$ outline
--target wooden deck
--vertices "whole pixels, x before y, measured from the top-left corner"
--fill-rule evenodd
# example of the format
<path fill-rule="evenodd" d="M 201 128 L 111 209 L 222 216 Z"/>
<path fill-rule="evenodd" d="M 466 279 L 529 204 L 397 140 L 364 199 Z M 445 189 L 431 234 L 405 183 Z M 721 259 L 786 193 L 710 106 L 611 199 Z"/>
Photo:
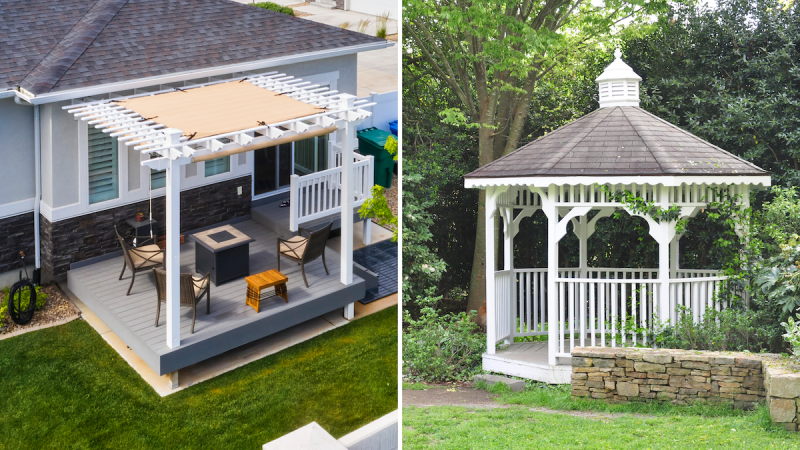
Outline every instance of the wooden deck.
<path fill-rule="evenodd" d="M 482 366 L 484 370 L 516 376 L 552 384 L 561 384 L 570 383 L 571 371 L 571 363 L 570 358 L 558 358 L 556 367 L 549 365 L 547 343 L 548 342 L 523 342 L 513 343 L 507 346 L 498 347 L 495 354 L 483 353 L 482 358 Z"/>
<path fill-rule="evenodd" d="M 340 254 L 326 248 L 326 260 L 331 275 L 326 275 L 321 259 L 306 265 L 306 272 L 310 287 L 305 287 L 299 266 L 284 258 L 281 262 L 281 271 L 290 279 L 287 284 L 289 299 L 288 303 L 278 296 L 262 300 L 260 314 L 245 304 L 246 283 L 244 278 L 233 280 L 218 287 L 211 283 L 211 313 L 206 315 L 205 299 L 198 304 L 195 333 L 191 335 L 192 308 L 181 307 L 181 346 L 170 350 L 166 345 L 166 312 L 163 304 L 158 328 L 154 326 L 157 304 L 152 273 L 138 273 L 129 297 L 125 295 L 132 275 L 127 270 L 122 280 L 117 280 L 124 261 L 121 256 L 68 271 L 68 287 L 139 356 L 159 375 L 169 373 L 290 327 L 362 299 L 365 294 L 364 280 L 354 275 L 353 285 L 345 286 L 340 283 Z M 254 274 L 276 268 L 276 233 L 251 220 L 232 225 L 256 240 L 250 244 L 250 273 Z M 181 272 L 194 272 L 195 243 L 187 235 L 187 242 L 181 246 Z"/>

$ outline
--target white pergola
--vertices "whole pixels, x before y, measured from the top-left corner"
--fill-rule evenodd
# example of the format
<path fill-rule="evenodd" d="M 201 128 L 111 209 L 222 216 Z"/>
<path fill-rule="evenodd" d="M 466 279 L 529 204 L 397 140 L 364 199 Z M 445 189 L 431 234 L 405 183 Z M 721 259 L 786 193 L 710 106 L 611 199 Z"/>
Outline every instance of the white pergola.
<path fill-rule="evenodd" d="M 679 268 L 677 220 L 659 222 L 645 214 L 636 213 L 607 193 L 627 191 L 664 209 L 677 204 L 681 218 L 693 217 L 725 194 L 738 196 L 747 207 L 750 190 L 771 185 L 769 173 L 638 108 L 639 77 L 617 55 L 616 59 L 598 79 L 601 108 L 465 176 L 465 187 L 485 190 L 487 353 L 494 356 L 498 343 L 512 344 L 517 336 L 547 336 L 547 364 L 552 369 L 577 346 L 612 346 L 648 343 L 648 331 L 656 320 L 675 324 L 678 308 L 685 305 L 699 321 L 706 309 L 726 307 L 717 297 L 725 278 L 717 271 Z M 658 267 L 633 269 L 590 267 L 587 257 L 587 243 L 600 219 L 611 216 L 618 209 L 643 218 L 659 248 Z M 540 209 L 547 217 L 547 268 L 514 268 L 514 241 L 520 222 Z M 569 223 L 579 242 L 579 266 L 563 268 L 558 266 L 558 242 L 567 234 Z M 499 216 L 503 229 L 503 261 L 495 261 L 496 220 Z"/>
<path fill-rule="evenodd" d="M 363 202 L 363 196 L 357 197 L 355 186 L 361 177 L 354 176 L 355 153 L 355 127 L 372 113 L 363 109 L 375 105 L 364 100 L 280 73 L 270 72 L 157 91 L 85 102 L 64 107 L 69 113 L 108 134 L 136 151 L 151 155 L 152 159 L 145 159 L 141 165 L 157 170 L 166 170 L 166 270 L 167 274 L 166 331 L 166 345 L 173 349 L 180 346 L 180 295 L 179 286 L 180 264 L 179 238 L 180 234 L 180 167 L 192 163 L 255 150 L 335 132 L 338 136 L 338 143 L 333 143 L 333 147 L 338 147 L 342 157 L 335 158 L 339 166 L 335 175 L 337 186 L 342 194 L 334 203 L 328 205 L 327 213 L 341 212 L 341 284 L 353 284 L 353 209 L 357 198 Z M 147 118 L 134 110 L 123 106 L 126 100 L 192 90 L 224 83 L 241 83 L 245 82 L 311 106 L 318 112 L 269 123 L 264 122 L 244 128 L 227 131 L 197 139 L 186 136 L 186 130 L 171 128 L 159 122 L 157 117 Z M 345 309 L 345 317 L 351 320 L 354 314 L 352 302 Z M 204 110 L 213 115 L 215 109 L 213 104 Z"/>

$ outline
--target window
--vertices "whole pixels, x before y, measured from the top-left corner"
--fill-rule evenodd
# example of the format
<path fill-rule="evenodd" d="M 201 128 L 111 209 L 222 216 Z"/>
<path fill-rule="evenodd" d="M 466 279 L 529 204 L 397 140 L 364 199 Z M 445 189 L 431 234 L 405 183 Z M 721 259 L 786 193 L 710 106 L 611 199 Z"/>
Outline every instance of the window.
<path fill-rule="evenodd" d="M 166 170 L 158 170 L 150 169 L 150 190 L 154 190 L 166 187 Z M 150 160 L 158 157 L 161 155 L 155 154 L 150 154 Z"/>
<path fill-rule="evenodd" d="M 225 156 L 225 157 L 209 160 L 205 162 L 205 177 L 207 177 L 219 174 L 225 173 L 230 171 L 230 156 Z"/>
<path fill-rule="evenodd" d="M 89 203 L 92 204 L 118 198 L 119 194 L 119 174 L 118 147 L 117 140 L 104 133 L 100 129 L 90 126 L 88 133 L 88 154 L 89 176 Z"/>

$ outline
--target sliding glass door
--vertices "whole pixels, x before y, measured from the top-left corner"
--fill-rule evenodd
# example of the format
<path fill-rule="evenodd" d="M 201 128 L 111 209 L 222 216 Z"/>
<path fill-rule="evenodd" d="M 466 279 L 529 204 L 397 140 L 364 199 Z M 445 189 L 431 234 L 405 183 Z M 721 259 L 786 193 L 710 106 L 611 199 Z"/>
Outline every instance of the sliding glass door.
<path fill-rule="evenodd" d="M 328 143 L 328 135 L 295 142 L 254 151 L 253 193 L 255 197 L 284 190 L 289 187 L 291 174 L 296 174 L 301 176 L 327 169 Z"/>

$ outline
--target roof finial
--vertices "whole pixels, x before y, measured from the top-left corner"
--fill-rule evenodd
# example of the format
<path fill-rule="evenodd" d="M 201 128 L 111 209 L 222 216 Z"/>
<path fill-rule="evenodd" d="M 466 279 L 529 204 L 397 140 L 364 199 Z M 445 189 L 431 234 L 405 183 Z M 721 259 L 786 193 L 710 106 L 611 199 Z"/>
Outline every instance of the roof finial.
<path fill-rule="evenodd" d="M 618 48 L 617 47 L 614 53 L 615 59 L 619 60 L 620 59 L 621 59 L 622 54 L 620 49 Z"/>

